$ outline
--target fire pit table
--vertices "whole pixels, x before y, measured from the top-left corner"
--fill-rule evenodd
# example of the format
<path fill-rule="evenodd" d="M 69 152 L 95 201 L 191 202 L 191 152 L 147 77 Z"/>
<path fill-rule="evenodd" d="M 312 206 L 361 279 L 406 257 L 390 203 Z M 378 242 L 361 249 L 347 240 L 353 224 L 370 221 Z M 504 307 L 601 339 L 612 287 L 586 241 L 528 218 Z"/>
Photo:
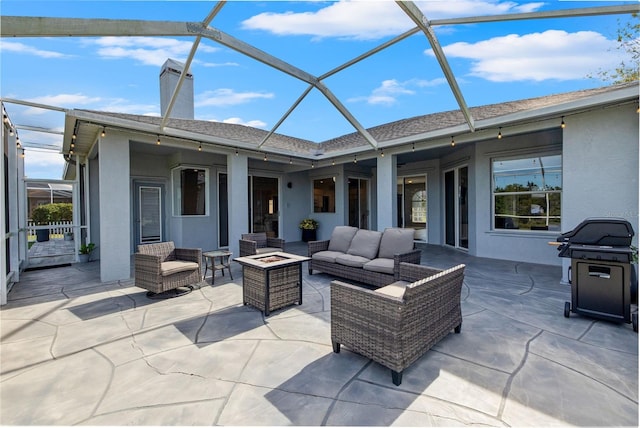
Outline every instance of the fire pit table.
<path fill-rule="evenodd" d="M 302 305 L 302 263 L 309 260 L 309 257 L 281 252 L 276 252 L 235 258 L 234 260 L 243 266 L 243 303 L 251 305 L 261 310 L 266 317 L 274 310 L 297 303 Z"/>

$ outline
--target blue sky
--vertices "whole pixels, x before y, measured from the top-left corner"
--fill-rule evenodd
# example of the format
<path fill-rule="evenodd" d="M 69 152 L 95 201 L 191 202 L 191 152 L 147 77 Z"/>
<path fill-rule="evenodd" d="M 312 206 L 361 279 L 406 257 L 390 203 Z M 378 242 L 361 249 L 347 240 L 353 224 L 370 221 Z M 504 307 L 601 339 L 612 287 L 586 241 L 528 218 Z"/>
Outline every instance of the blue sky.
<path fill-rule="evenodd" d="M 616 48 L 617 28 L 631 17 L 620 15 L 535 20 L 434 27 L 435 31 L 469 107 L 602 86 L 609 83 L 586 76 L 612 69 L 626 58 Z M 0 38 L 0 96 L 62 107 L 159 116 L 159 71 L 166 58 L 186 60 L 194 38 L 158 37 L 139 38 L 119 37 L 85 38 L 67 37 L 63 38 Z M 228 1 L 210 25 L 312 74 L 319 76 L 415 26 L 393 1 L 359 1 L 331 2 Z M 424 35 L 419 33 L 323 81 L 365 128 L 415 116 L 459 108 Z M 270 130 L 308 85 L 212 41 L 203 38 L 191 67 L 194 76 L 195 118 L 244 124 Z M 159 20 L 201 22 L 216 4 L 211 1 L 51 1 L 1 0 L 1 15 Z M 612 1 L 546 1 L 456 0 L 415 2 L 428 19 L 434 19 L 627 4 L 638 2 Z M 320 142 L 355 130 L 320 93 L 313 90 L 276 132 Z M 60 146 L 60 135 L 19 131 L 20 139 L 25 143 L 27 176 L 35 178 L 60 178 L 63 157 L 37 147 Z M 7 110 L 15 123 L 62 130 L 64 114 L 7 103 Z"/>

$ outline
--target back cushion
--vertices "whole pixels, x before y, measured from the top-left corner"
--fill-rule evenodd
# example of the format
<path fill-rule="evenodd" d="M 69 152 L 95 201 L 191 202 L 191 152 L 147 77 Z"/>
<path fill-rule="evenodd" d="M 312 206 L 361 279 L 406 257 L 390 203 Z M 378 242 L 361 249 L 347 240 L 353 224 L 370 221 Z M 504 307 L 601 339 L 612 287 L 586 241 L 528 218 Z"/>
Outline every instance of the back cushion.
<path fill-rule="evenodd" d="M 407 228 L 386 228 L 382 235 L 378 257 L 381 258 L 393 258 L 395 254 L 404 254 L 414 249 L 414 230 Z"/>
<path fill-rule="evenodd" d="M 346 226 L 336 226 L 333 231 L 331 236 L 330 241 L 328 248 L 329 251 L 336 251 L 344 253 L 348 251 L 349 247 L 354 236 L 358 230 L 356 227 Z"/>
<path fill-rule="evenodd" d="M 361 229 L 357 231 L 351 242 L 351 244 L 347 252 L 347 254 L 359 256 L 369 259 L 374 259 L 378 253 L 379 244 L 382 236 L 382 232 Z"/>

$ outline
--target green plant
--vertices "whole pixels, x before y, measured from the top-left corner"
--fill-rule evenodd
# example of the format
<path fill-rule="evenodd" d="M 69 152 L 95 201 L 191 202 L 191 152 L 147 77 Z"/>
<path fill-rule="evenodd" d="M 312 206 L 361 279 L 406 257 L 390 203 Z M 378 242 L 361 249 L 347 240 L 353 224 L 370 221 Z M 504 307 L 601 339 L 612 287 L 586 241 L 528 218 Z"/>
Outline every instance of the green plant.
<path fill-rule="evenodd" d="M 319 223 L 314 219 L 310 218 L 306 218 L 301 221 L 298 228 L 303 229 L 312 230 L 317 229 Z"/>
<path fill-rule="evenodd" d="M 89 243 L 87 244 L 83 244 L 81 245 L 79 250 L 79 254 L 90 254 L 95 248 L 95 244 L 93 243 Z"/>
<path fill-rule="evenodd" d="M 37 225 L 48 225 L 51 220 L 51 213 L 47 205 L 42 205 L 37 207 L 32 210 L 31 216 L 31 220 Z"/>
<path fill-rule="evenodd" d="M 630 248 L 631 248 L 632 254 L 632 263 L 634 264 L 638 264 L 638 247 L 632 245 Z"/>

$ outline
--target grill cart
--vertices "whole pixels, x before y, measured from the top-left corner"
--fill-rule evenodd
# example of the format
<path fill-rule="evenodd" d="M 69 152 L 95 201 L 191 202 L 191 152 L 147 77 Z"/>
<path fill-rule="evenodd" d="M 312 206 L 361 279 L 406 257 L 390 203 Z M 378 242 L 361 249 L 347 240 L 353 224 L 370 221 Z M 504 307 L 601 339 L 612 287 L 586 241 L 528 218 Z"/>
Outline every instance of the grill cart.
<path fill-rule="evenodd" d="M 631 281 L 633 252 L 631 246 L 631 242 L 634 232 L 630 223 L 624 219 L 614 218 L 587 218 L 574 229 L 559 236 L 557 240 L 561 244 L 558 248 L 560 257 L 571 258 L 570 278 L 572 302 L 565 302 L 564 316 L 569 317 L 571 312 L 609 321 L 633 323 L 633 328 L 637 333 L 637 311 L 631 315 Z"/>

